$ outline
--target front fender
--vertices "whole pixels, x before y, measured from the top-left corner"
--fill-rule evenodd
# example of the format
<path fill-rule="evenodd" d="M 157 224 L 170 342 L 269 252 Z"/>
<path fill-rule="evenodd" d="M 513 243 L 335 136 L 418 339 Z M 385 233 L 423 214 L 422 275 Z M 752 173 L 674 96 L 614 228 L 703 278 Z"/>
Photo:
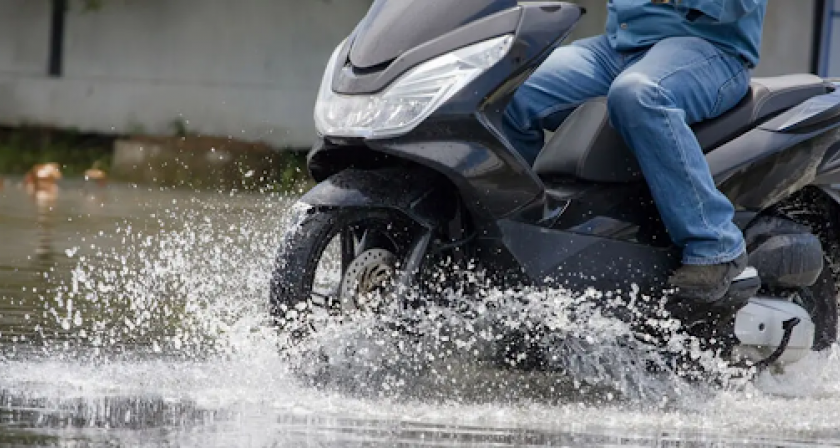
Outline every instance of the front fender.
<path fill-rule="evenodd" d="M 457 192 L 443 176 L 425 169 L 391 167 L 373 170 L 347 169 L 330 176 L 304 195 L 299 201 L 314 207 L 357 208 L 384 208 L 396 210 L 403 213 L 425 228 L 434 229 L 453 218 L 457 207 Z"/>

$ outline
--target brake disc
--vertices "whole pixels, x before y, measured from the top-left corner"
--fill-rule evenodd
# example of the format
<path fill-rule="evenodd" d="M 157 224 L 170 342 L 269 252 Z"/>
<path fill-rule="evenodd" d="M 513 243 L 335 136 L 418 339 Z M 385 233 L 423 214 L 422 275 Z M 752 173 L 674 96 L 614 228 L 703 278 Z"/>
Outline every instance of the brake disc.
<path fill-rule="evenodd" d="M 349 264 L 341 281 L 339 292 L 340 303 L 342 310 L 363 309 L 375 307 L 374 301 L 378 293 L 382 293 L 393 278 L 396 269 L 397 257 L 391 252 L 384 249 L 377 248 L 364 251 Z"/>

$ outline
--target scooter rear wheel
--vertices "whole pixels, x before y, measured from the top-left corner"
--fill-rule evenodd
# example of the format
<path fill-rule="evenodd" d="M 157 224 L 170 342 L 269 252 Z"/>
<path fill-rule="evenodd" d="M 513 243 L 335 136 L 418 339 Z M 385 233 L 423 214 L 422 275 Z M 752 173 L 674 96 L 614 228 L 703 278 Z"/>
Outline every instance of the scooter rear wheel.
<path fill-rule="evenodd" d="M 795 222 L 809 227 L 822 243 L 825 260 L 824 268 L 814 285 L 804 289 L 796 294 L 795 301 L 807 310 L 816 327 L 813 350 L 822 351 L 832 346 L 838 340 L 838 294 L 840 294 L 840 207 L 833 200 L 817 189 L 807 187 L 781 204 L 776 208 L 780 213 Z"/>
<path fill-rule="evenodd" d="M 270 308 L 272 316 L 279 326 L 292 332 L 297 339 L 317 331 L 324 320 L 342 318 L 356 311 L 375 311 L 389 295 L 388 290 L 408 255 L 416 228 L 414 224 L 397 212 L 385 209 L 312 208 L 304 212 L 302 219 L 286 230 L 277 253 L 270 289 Z M 322 270 L 328 277 L 324 280 L 317 276 Z"/>

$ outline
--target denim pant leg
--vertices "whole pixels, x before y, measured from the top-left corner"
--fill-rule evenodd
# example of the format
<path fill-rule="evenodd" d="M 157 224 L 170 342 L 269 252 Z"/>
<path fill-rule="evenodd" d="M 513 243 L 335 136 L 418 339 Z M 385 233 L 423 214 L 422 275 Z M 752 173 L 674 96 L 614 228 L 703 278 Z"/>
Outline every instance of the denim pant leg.
<path fill-rule="evenodd" d="M 555 130 L 575 107 L 589 99 L 606 95 L 612 82 L 623 67 L 623 57 L 612 49 L 606 37 L 602 35 L 577 41 L 570 45 L 557 48 L 536 70 L 516 92 L 504 115 L 504 131 L 511 143 L 523 156 L 528 163 L 533 163 L 543 146 L 544 140 L 544 129 Z"/>
<path fill-rule="evenodd" d="M 704 155 L 689 124 L 718 116 L 735 105 L 747 93 L 750 75 L 745 66 L 736 58 L 722 52 L 705 40 L 689 37 L 679 37 L 660 41 L 635 61 L 614 81 L 608 96 L 611 122 L 620 132 L 636 155 L 666 227 L 674 243 L 683 249 L 683 263 L 704 265 L 731 261 L 745 250 L 743 235 L 733 222 L 734 208 L 730 201 L 717 190 Z"/>

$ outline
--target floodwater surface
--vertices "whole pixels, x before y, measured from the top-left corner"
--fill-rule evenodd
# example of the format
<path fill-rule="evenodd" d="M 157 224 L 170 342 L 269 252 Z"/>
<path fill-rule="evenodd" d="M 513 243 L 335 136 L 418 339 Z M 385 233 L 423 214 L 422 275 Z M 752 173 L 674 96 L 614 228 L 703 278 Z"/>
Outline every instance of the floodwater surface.
<path fill-rule="evenodd" d="M 511 313 L 507 325 L 518 326 L 517 318 L 546 311 L 560 332 L 574 333 L 576 342 L 557 343 L 562 374 L 517 371 L 482 362 L 477 323 L 442 311 L 422 329 L 423 338 L 410 340 L 382 329 L 364 318 L 332 327 L 303 347 L 285 348 L 283 336 L 266 323 L 269 269 L 282 229 L 292 221 L 293 197 L 264 193 L 200 193 L 116 184 L 103 188 L 65 180 L 55 197 L 34 198 L 7 179 L 0 193 L 0 446 L 721 446 L 799 446 L 840 444 L 840 362 L 837 351 L 816 355 L 775 376 L 766 375 L 750 383 L 735 380 L 714 386 L 694 384 L 676 376 L 648 374 L 637 361 L 654 356 L 640 348 L 616 343 L 625 329 L 616 323 L 593 319 L 583 324 L 567 322 L 550 311 L 571 299 L 558 292 L 538 296 L 540 306 Z M 487 295 L 503 299 L 503 291 Z"/>

